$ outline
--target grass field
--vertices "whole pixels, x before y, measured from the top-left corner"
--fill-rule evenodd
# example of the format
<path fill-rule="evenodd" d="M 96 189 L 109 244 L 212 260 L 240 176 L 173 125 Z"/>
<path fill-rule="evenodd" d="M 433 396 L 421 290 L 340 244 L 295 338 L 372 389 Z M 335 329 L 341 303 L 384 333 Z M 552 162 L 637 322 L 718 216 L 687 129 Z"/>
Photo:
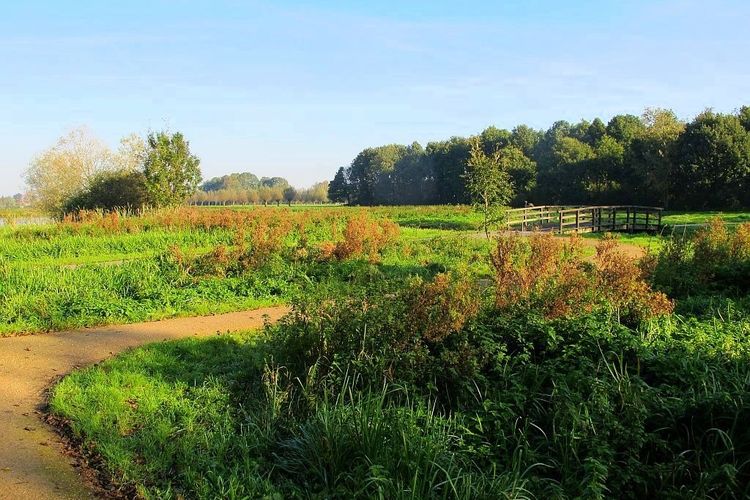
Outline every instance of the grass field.
<path fill-rule="evenodd" d="M 0 325 L 4 334 L 239 309 L 280 302 L 293 304 L 290 316 L 264 331 L 148 345 L 65 377 L 52 392 L 49 408 L 69 426 L 85 454 L 99 457 L 107 475 L 126 492 L 148 498 L 364 497 L 399 498 L 606 497 L 742 497 L 750 493 L 750 434 L 742 423 L 750 411 L 750 226 L 714 226 L 674 240 L 658 236 L 621 235 L 618 242 L 650 248 L 652 254 L 639 264 L 601 234 L 583 245 L 567 238 L 538 236 L 487 241 L 476 229 L 477 216 L 465 207 L 333 208 L 205 209 L 155 213 L 139 218 L 100 217 L 81 222 L 0 229 Z M 672 220 L 702 220 L 700 214 L 679 214 Z"/>
<path fill-rule="evenodd" d="M 248 210 L 191 210 L 142 218 L 96 218 L 83 222 L 0 228 L 0 335 L 27 333 L 112 323 L 141 321 L 182 315 L 218 313 L 289 301 L 311 287 L 337 282 L 345 283 L 353 267 L 362 267 L 370 261 L 378 263 L 377 269 L 387 274 L 434 273 L 487 247 L 488 243 L 478 238 L 464 238 L 452 231 L 404 227 L 386 248 L 378 249 L 377 234 L 362 234 L 364 248 L 354 249 L 354 253 L 369 253 L 361 264 L 320 255 L 320 246 L 342 241 L 348 219 L 364 211 L 317 207 L 310 210 L 275 208 Z M 226 262 L 224 267 L 207 265 L 217 251 L 224 252 L 223 259 L 244 259 L 242 264 Z M 381 217 L 366 215 L 371 227 L 357 228 L 362 231 L 375 230 Z M 253 231 L 263 234 L 254 239 Z"/>
<path fill-rule="evenodd" d="M 713 219 L 718 218 L 728 223 L 735 224 L 737 223 L 750 222 L 750 212 L 726 212 L 707 211 L 703 212 L 666 212 L 663 218 L 663 222 L 670 225 L 687 224 L 705 224 L 709 222 Z"/>

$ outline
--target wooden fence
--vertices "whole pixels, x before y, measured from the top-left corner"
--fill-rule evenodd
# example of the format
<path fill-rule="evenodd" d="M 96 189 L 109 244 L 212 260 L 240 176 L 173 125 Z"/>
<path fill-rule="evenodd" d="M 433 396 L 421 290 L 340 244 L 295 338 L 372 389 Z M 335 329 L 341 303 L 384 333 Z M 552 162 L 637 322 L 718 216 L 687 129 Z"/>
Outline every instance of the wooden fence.
<path fill-rule="evenodd" d="M 537 206 L 508 210 L 506 214 L 507 218 L 506 222 L 508 230 L 521 231 L 545 231 L 558 233 L 575 232 L 658 232 L 661 228 L 662 208 L 642 206 L 623 205 L 621 206 Z"/>

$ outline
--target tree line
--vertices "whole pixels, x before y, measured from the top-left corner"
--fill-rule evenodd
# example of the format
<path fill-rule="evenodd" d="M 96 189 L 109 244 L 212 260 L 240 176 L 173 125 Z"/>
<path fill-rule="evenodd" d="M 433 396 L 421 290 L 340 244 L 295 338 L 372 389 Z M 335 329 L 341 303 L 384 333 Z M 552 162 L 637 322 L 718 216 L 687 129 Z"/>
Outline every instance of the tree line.
<path fill-rule="evenodd" d="M 670 109 L 646 109 L 641 116 L 623 114 L 615 116 L 606 123 L 598 118 L 573 124 L 563 120 L 555 122 L 548 130 L 536 130 L 523 124 L 509 130 L 490 127 L 473 137 L 457 137 L 429 143 L 423 148 L 417 141 L 409 145 L 394 144 L 367 148 L 360 152 L 348 166 L 339 168 L 330 183 L 328 196 L 332 201 L 363 205 L 436 204 L 478 203 L 469 183 L 478 157 L 491 158 L 491 167 L 508 180 L 509 191 L 502 196 L 512 205 L 537 204 L 627 204 L 654 205 L 675 209 L 736 209 L 750 207 L 750 107 L 744 106 L 734 113 L 722 114 L 707 109 L 688 122 L 681 121 Z"/>
<path fill-rule="evenodd" d="M 258 177 L 254 174 L 249 172 L 234 173 L 210 179 L 202 184 L 200 188 L 189 200 L 190 204 L 203 205 L 235 205 L 281 203 L 328 203 L 328 181 L 319 182 L 306 189 L 298 189 L 293 187 L 288 180 L 282 177 Z"/>

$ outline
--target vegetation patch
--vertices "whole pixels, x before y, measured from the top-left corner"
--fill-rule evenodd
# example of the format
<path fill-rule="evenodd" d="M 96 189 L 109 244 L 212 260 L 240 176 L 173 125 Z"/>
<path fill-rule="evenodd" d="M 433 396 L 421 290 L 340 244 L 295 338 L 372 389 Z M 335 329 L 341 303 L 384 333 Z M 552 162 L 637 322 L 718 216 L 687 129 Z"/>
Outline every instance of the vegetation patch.
<path fill-rule="evenodd" d="M 414 239 L 408 233 L 382 249 L 374 261 L 366 250 L 347 260 L 315 260 L 318 275 L 339 276 L 295 296 L 292 313 L 263 332 L 152 344 L 67 376 L 51 393 L 51 411 L 66 420 L 87 451 L 102 458 L 108 475 L 145 498 L 286 497 L 352 498 L 647 497 L 744 497 L 750 493 L 750 436 L 742 423 L 750 413 L 750 310 L 746 288 L 724 286 L 717 269 L 731 263 L 734 280 L 746 279 L 744 229 L 734 231 L 717 222 L 693 239 L 685 259 L 674 260 L 674 242 L 667 242 L 662 252 L 637 261 L 618 251 L 615 240 L 602 240 L 593 261 L 580 254 L 578 242 L 539 235 L 529 239 L 499 238 L 491 249 L 483 240 Z M 687 295 L 672 283 L 676 268 L 698 279 Z M 229 279 L 232 265 L 217 272 Z M 346 241 L 343 230 L 330 241 Z"/>

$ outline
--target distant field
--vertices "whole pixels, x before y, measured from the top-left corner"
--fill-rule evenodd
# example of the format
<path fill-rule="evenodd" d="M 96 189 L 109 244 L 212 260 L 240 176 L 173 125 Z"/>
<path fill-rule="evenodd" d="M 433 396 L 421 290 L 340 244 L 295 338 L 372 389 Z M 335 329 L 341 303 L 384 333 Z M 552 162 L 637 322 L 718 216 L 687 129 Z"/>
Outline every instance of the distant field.
<path fill-rule="evenodd" d="M 8 225 L 21 224 L 31 221 L 37 222 L 48 218 L 44 213 L 36 209 L 28 208 L 14 208 L 12 209 L 0 209 L 0 226 Z"/>
<path fill-rule="evenodd" d="M 388 218 L 402 226 L 426 229 L 471 230 L 477 230 L 481 227 L 482 216 L 469 206 L 465 205 L 378 206 L 374 207 L 362 207 L 339 205 L 318 205 L 294 204 L 289 206 L 283 204 L 276 206 L 262 207 L 258 205 L 234 206 L 225 207 L 217 206 L 201 206 L 200 209 L 214 210 L 227 208 L 234 210 L 251 210 L 263 208 L 289 209 L 295 211 L 338 209 L 346 211 L 351 210 L 364 209 L 375 215 Z"/>
<path fill-rule="evenodd" d="M 750 222 L 750 212 L 746 211 L 734 212 L 704 211 L 706 212 L 665 212 L 662 220 L 664 224 L 676 225 L 679 224 L 704 224 L 717 217 L 728 223 L 735 223 Z"/>

